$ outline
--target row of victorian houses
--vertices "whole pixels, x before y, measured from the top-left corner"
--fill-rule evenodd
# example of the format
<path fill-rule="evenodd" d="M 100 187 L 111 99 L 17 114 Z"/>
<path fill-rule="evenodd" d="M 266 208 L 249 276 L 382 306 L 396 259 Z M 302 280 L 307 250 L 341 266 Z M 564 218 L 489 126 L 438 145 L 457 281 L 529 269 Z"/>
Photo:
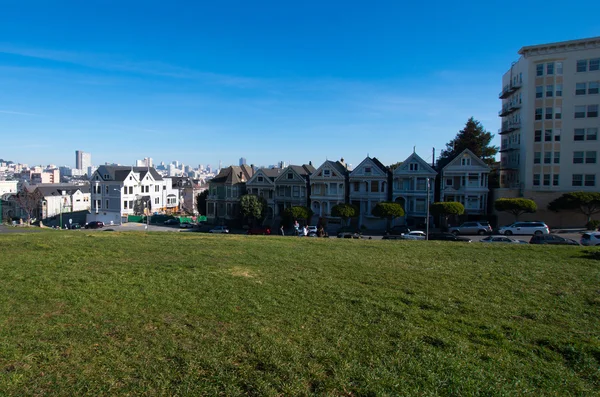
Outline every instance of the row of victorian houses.
<path fill-rule="evenodd" d="M 439 201 L 461 201 L 468 215 L 483 215 L 487 213 L 489 167 L 469 150 L 465 150 L 438 172 L 414 152 L 393 171 L 375 158 L 367 157 L 354 169 L 349 170 L 343 159 L 336 161 L 327 160 L 316 169 L 310 164 L 289 166 L 282 169 L 255 169 L 246 165 L 225 167 L 209 184 L 209 192 L 207 198 L 207 217 L 209 222 L 226 223 L 238 218 L 240 197 L 246 194 L 253 194 L 265 199 L 267 206 L 265 223 L 275 227 L 285 209 L 294 206 L 305 206 L 310 208 L 314 215 L 313 223 L 322 218 L 329 224 L 341 224 L 341 219 L 331 216 L 331 209 L 337 204 L 351 204 L 359 208 L 358 225 L 371 229 L 385 228 L 385 221 L 372 215 L 373 208 L 380 202 L 391 201 L 401 204 L 406 215 L 395 223 L 424 223 L 427 215 L 427 205 L 434 201 L 434 189 L 436 178 L 440 178 Z"/>

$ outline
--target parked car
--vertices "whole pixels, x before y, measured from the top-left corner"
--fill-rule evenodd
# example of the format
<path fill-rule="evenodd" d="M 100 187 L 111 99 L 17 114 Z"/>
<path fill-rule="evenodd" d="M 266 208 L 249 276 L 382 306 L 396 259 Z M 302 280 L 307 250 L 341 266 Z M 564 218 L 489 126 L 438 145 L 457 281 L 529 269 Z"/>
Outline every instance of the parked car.
<path fill-rule="evenodd" d="M 517 222 L 510 225 L 499 228 L 498 232 L 501 234 L 510 236 L 511 235 L 535 235 L 550 234 L 549 229 L 547 225 L 543 222 Z"/>
<path fill-rule="evenodd" d="M 588 232 L 583 234 L 580 240 L 581 245 L 588 246 L 600 246 L 600 233 L 596 232 Z"/>
<path fill-rule="evenodd" d="M 102 228 L 104 227 L 104 223 L 100 221 L 93 221 L 91 222 L 90 222 L 85 225 L 85 229 L 93 229 Z"/>
<path fill-rule="evenodd" d="M 455 234 L 447 232 L 448 233 L 430 233 L 428 239 L 431 240 L 447 241 L 460 242 L 472 242 L 472 240 L 468 238 L 459 236 L 456 236 Z"/>
<path fill-rule="evenodd" d="M 579 246 L 580 245 L 577 241 L 552 234 L 548 234 L 544 235 L 541 234 L 537 235 L 533 235 L 529 243 L 532 244 L 540 244 L 561 245 L 575 245 Z"/>
<path fill-rule="evenodd" d="M 80 229 L 81 229 L 81 224 L 79 223 L 72 223 L 69 227 L 69 229 L 73 230 Z"/>
<path fill-rule="evenodd" d="M 409 227 L 405 225 L 395 225 L 397 226 L 393 226 L 387 230 L 386 231 L 386 235 L 400 235 L 408 233 L 411 231 Z"/>
<path fill-rule="evenodd" d="M 337 237 L 340 238 L 350 238 L 359 239 L 361 238 L 361 234 L 357 232 L 340 232 L 342 233 L 338 233 Z"/>
<path fill-rule="evenodd" d="M 248 228 L 247 234 L 250 235 L 270 235 L 271 233 L 271 231 L 269 227 L 257 227 L 249 229 Z"/>
<path fill-rule="evenodd" d="M 529 244 L 525 241 L 519 240 L 512 238 L 504 236 L 489 236 L 479 241 L 485 243 L 505 243 L 524 244 Z"/>
<path fill-rule="evenodd" d="M 405 234 L 401 236 L 403 239 L 408 240 L 425 240 L 426 238 L 426 233 L 422 231 L 412 231 L 410 232 Z"/>
<path fill-rule="evenodd" d="M 165 224 L 163 225 L 179 225 L 180 223 L 179 219 L 173 218 L 174 219 L 169 219 L 163 223 Z"/>
<path fill-rule="evenodd" d="M 466 222 L 459 226 L 455 227 L 450 227 L 448 231 L 451 233 L 458 235 L 459 234 L 472 235 L 476 234 L 483 235 L 492 233 L 492 229 L 488 222 L 476 221 L 478 222 Z"/>
<path fill-rule="evenodd" d="M 308 236 L 311 237 L 316 237 L 317 235 L 317 226 L 307 226 L 308 232 Z"/>
<path fill-rule="evenodd" d="M 179 227 L 183 229 L 183 228 L 187 229 L 188 228 L 194 228 L 195 225 L 189 222 L 181 222 L 179 225 Z"/>
<path fill-rule="evenodd" d="M 229 229 L 225 226 L 217 226 L 210 230 L 209 229 L 209 233 L 229 233 Z"/>

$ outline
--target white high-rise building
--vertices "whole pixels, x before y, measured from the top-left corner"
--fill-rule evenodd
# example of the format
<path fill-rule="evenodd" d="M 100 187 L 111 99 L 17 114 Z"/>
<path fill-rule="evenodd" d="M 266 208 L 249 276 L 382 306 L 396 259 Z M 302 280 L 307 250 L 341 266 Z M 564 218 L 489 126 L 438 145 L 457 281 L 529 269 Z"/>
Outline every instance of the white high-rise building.
<path fill-rule="evenodd" d="M 91 155 L 90 153 L 85 152 L 78 150 L 76 152 L 76 169 L 87 171 L 88 167 L 92 166 Z"/>

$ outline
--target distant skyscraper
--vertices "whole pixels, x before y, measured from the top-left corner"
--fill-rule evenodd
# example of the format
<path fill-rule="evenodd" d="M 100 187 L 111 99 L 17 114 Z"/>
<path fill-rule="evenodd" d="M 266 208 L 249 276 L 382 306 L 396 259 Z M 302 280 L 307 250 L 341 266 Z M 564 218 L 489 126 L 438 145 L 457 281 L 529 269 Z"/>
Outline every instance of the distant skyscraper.
<path fill-rule="evenodd" d="M 78 150 L 76 152 L 76 168 L 81 170 L 85 170 L 92 165 L 91 159 L 91 155 L 92 154 Z"/>
<path fill-rule="evenodd" d="M 246 158 L 242 157 L 239 160 L 239 166 L 245 165 L 246 163 Z"/>

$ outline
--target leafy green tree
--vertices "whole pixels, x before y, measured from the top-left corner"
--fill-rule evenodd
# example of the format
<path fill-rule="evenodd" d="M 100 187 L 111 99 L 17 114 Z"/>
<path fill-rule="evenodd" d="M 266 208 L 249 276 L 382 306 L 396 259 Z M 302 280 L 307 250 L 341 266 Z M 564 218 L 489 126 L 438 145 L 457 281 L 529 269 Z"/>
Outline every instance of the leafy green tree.
<path fill-rule="evenodd" d="M 207 197 L 209 192 L 207 189 L 196 195 L 196 207 L 200 215 L 206 215 L 207 213 L 207 204 L 206 206 L 207 201 Z"/>
<path fill-rule="evenodd" d="M 283 216 L 282 216 L 285 224 L 289 225 L 295 220 L 300 220 L 306 223 L 310 220 L 313 214 L 312 210 L 304 206 L 293 206 L 295 207 L 290 207 L 284 210 Z"/>
<path fill-rule="evenodd" d="M 524 213 L 534 213 L 537 211 L 537 207 L 536 203 L 532 200 L 523 198 L 498 198 L 494 203 L 494 207 L 497 211 L 502 212 L 507 212 L 513 214 L 515 217 L 515 221 L 518 221 L 519 216 Z"/>
<path fill-rule="evenodd" d="M 339 217 L 343 219 L 345 224 L 348 225 L 349 219 L 357 216 L 358 212 L 357 208 L 355 206 L 348 204 L 337 204 L 331 208 L 331 215 L 335 217 Z"/>
<path fill-rule="evenodd" d="M 254 224 L 254 221 L 261 219 L 263 215 L 264 205 L 263 201 L 256 195 L 247 194 L 240 197 L 240 213 L 244 219 L 248 219 L 250 224 Z"/>
<path fill-rule="evenodd" d="M 591 222 L 591 217 L 595 214 L 600 213 L 600 192 L 583 192 L 574 192 L 566 193 L 562 195 L 548 204 L 548 209 L 555 212 L 564 211 L 575 211 L 587 216 L 587 222 Z"/>
<path fill-rule="evenodd" d="M 461 203 L 457 202 L 436 202 L 430 205 L 430 210 L 432 215 L 442 217 L 444 220 L 444 225 L 448 226 L 447 225 L 449 216 L 460 215 L 464 214 L 464 207 Z"/>
<path fill-rule="evenodd" d="M 372 213 L 374 216 L 387 219 L 387 227 L 389 228 L 393 219 L 399 217 L 404 216 L 405 213 L 404 210 L 400 204 L 392 202 L 380 202 L 373 208 Z"/>
<path fill-rule="evenodd" d="M 393 164 L 387 167 L 392 171 L 393 171 L 397 168 L 403 164 L 403 162 L 397 162 Z"/>
<path fill-rule="evenodd" d="M 471 117 L 467 122 L 463 129 L 459 131 L 455 138 L 450 141 L 446 144 L 446 149 L 442 150 L 438 163 L 438 168 L 445 166 L 452 159 L 467 148 L 489 165 L 492 165 L 495 161 L 495 156 L 498 152 L 498 147 L 490 144 L 495 135 L 485 130 L 480 122 Z"/>

